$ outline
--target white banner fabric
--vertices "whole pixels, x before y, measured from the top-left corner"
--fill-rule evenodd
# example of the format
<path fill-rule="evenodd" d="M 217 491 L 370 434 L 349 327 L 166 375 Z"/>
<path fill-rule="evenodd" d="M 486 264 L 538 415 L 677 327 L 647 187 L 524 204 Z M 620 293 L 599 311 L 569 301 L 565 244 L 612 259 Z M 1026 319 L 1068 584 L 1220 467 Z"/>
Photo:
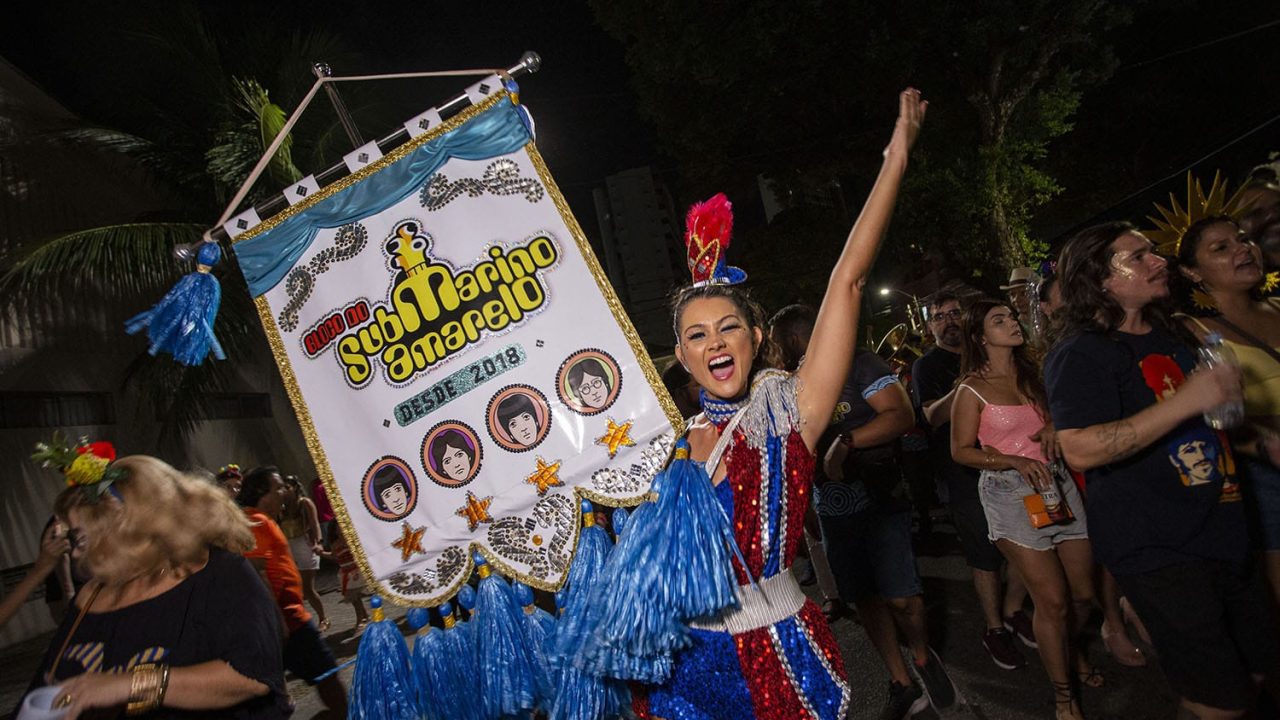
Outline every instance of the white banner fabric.
<path fill-rule="evenodd" d="M 349 544 L 376 590 L 399 604 L 434 606 L 450 598 L 469 577 L 475 550 L 504 574 L 549 591 L 562 584 L 576 544 L 582 497 L 616 506 L 638 503 L 670 449 L 676 410 L 531 140 L 517 151 L 470 161 L 452 157 L 419 186 L 388 207 L 337 227 L 321 228 L 281 280 L 258 298 L 259 311 L 312 453 Z M 247 239 L 305 219 L 303 209 L 350 189 L 326 188 L 245 235 Z M 447 123 L 410 142 L 420 145 L 493 111 L 515 112 L 505 94 L 468 111 L 472 118 Z M 356 182 L 370 183 L 392 164 L 412 160 L 414 152 L 395 151 L 375 163 Z"/>

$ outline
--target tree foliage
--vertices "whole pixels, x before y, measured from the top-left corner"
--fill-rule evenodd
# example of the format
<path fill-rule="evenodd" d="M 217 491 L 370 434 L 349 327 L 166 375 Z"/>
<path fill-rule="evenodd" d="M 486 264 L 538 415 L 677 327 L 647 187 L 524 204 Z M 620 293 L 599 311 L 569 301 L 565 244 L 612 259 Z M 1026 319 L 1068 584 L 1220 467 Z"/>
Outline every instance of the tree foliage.
<path fill-rule="evenodd" d="M 976 3 L 940 3 L 916 0 L 900 3 L 840 2 L 823 0 L 684 3 L 673 0 L 591 0 L 599 23 L 625 45 L 634 89 L 665 150 L 679 161 L 682 178 L 697 198 L 722 187 L 744 187 L 758 172 L 780 177 L 841 178 L 848 189 L 848 206 L 855 209 L 865 195 L 891 125 L 895 92 L 910 83 L 923 88 L 931 103 L 928 126 L 917 152 L 886 252 L 906 262 L 934 253 L 943 265 L 990 276 L 1043 256 L 1047 246 L 1029 230 L 1036 211 L 1063 189 L 1045 167 L 1054 140 L 1069 132 L 1084 90 L 1107 76 L 1115 66 L 1107 34 L 1129 18 L 1129 4 L 1108 0 L 986 0 Z"/>
<path fill-rule="evenodd" d="M 4 260 L 0 298 L 52 304 L 68 292 L 84 300 L 141 310 L 156 302 L 180 275 L 191 270 L 174 261 L 173 248 L 199 240 L 286 122 L 287 112 L 269 97 L 272 85 L 295 103 L 312 83 L 311 61 L 317 57 L 336 59 L 350 56 L 332 36 L 313 31 L 273 34 L 268 27 L 227 34 L 213 30 L 206 15 L 191 2 L 177 2 L 160 14 L 140 13 L 109 26 L 100 42 L 122 42 L 122 63 L 137 62 L 128 73 L 115 68 L 113 92 L 79 98 L 76 110 L 84 119 L 74 125 L 14 140 L 27 146 L 74 144 L 93 151 L 126 155 L 146 171 L 149 181 L 163 189 L 172 206 L 150 212 L 147 217 L 121 217 L 117 223 L 35 240 Z M 199 423 L 209 394 L 226 389 L 234 373 L 222 362 L 187 368 L 166 357 L 154 359 L 143 351 L 127 370 L 123 383 L 145 398 L 144 407 L 165 419 L 163 443 L 170 443 Z M 330 114 L 309 113 L 276 153 L 248 201 L 261 198 L 303 175 L 293 161 L 300 153 L 316 165 L 345 151 L 345 136 L 331 131 L 339 122 Z M 223 247 L 223 262 L 214 270 L 225 287 L 216 330 L 232 363 L 265 354 L 266 345 L 249 294 L 229 247 Z"/>

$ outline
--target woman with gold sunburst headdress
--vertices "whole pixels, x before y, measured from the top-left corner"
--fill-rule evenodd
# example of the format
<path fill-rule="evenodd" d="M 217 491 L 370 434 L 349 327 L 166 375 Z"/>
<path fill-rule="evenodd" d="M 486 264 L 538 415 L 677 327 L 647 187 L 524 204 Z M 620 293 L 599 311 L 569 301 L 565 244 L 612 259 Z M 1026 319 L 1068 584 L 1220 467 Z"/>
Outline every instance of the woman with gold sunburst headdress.
<path fill-rule="evenodd" d="M 1280 468 L 1280 346 L 1280 298 L 1262 298 L 1259 289 L 1266 283 L 1261 250 L 1229 215 L 1214 215 L 1193 223 L 1181 237 L 1176 253 L 1181 277 L 1194 286 L 1191 292 L 1194 313 L 1186 317 L 1187 327 L 1203 341 L 1210 333 L 1218 333 L 1237 356 L 1243 371 L 1247 426 L 1233 437 L 1251 510 L 1255 513 L 1264 543 L 1266 573 L 1272 594 L 1280 603 Z"/>

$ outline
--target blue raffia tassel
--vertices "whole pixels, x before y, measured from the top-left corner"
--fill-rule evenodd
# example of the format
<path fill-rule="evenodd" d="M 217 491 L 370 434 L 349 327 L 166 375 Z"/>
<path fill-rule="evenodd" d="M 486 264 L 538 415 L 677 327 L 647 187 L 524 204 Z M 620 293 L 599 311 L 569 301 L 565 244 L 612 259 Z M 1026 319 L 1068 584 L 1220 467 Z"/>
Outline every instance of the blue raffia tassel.
<path fill-rule="evenodd" d="M 534 604 L 534 595 L 531 589 L 523 583 L 513 582 L 511 586 L 516 602 L 522 607 L 528 639 L 528 646 L 532 652 L 534 661 L 532 667 L 537 695 L 536 700 L 536 708 L 544 712 L 550 708 L 554 697 L 554 689 L 551 665 L 548 658 L 549 647 L 554 640 L 556 621 L 552 615 Z"/>
<path fill-rule="evenodd" d="M 657 497 L 636 509 L 625 523 L 625 528 L 590 594 L 586 633 L 578 630 L 581 667 L 597 674 L 652 683 L 664 681 L 670 672 L 671 654 L 690 643 L 686 622 L 697 618 L 713 616 L 737 605 L 736 582 L 731 563 L 731 551 L 741 559 L 729 521 L 702 463 L 691 461 L 687 441 L 679 440 L 671 464 L 653 480 L 652 491 Z"/>
<path fill-rule="evenodd" d="M 474 558 L 479 579 L 476 601 L 476 611 L 471 623 L 477 661 L 479 668 L 480 699 L 486 717 L 495 720 L 504 716 L 517 715 L 533 709 L 536 695 L 532 653 L 527 643 L 523 614 L 513 595 L 510 587 L 502 577 L 494 573 L 483 557 L 478 552 Z"/>
<path fill-rule="evenodd" d="M 612 514 L 611 521 L 613 533 L 615 538 L 620 537 L 624 530 L 629 518 L 629 512 L 624 508 L 616 508 Z"/>
<path fill-rule="evenodd" d="M 420 695 L 411 665 L 410 654 L 403 637 L 395 623 L 384 618 L 381 597 L 375 596 L 370 600 L 372 620 L 365 631 L 358 647 L 356 666 L 349 698 L 349 716 L 366 720 L 416 720 L 422 715 L 417 701 Z"/>
<path fill-rule="evenodd" d="M 214 333 L 213 327 L 220 304 L 221 292 L 219 281 L 209 270 L 221 259 L 221 250 L 217 242 L 203 242 L 197 254 L 197 269 L 180 279 L 154 307 L 131 318 L 126 323 L 126 331 L 133 335 L 145 328 L 149 342 L 148 352 L 153 355 L 163 352 L 171 354 L 177 362 L 186 365 L 200 365 L 210 352 L 219 360 L 225 359 L 225 354 Z"/>
<path fill-rule="evenodd" d="M 575 664 L 581 643 L 586 637 L 589 595 L 612 549 L 612 542 L 603 528 L 595 524 L 595 516 L 591 502 L 583 500 L 582 505 L 582 529 L 565 588 L 557 594 L 557 603 L 561 610 L 561 617 L 549 655 L 554 669 L 553 676 L 556 681 L 555 700 L 548 715 L 551 720 L 594 720 L 619 715 L 630 702 L 629 691 L 624 682 L 585 672 Z"/>
<path fill-rule="evenodd" d="M 450 636 L 458 634 L 450 602 L 445 602 L 439 608 L 444 630 L 428 626 L 429 615 L 427 610 L 418 608 L 409 611 L 408 619 L 412 627 L 419 631 L 414 643 L 412 658 L 414 670 L 418 680 L 419 705 L 426 720 L 479 720 L 480 715 L 470 697 L 459 694 L 468 687 L 470 649 L 463 646 L 463 656 L 468 659 L 461 663 L 456 655 L 457 649 L 451 647 Z"/>

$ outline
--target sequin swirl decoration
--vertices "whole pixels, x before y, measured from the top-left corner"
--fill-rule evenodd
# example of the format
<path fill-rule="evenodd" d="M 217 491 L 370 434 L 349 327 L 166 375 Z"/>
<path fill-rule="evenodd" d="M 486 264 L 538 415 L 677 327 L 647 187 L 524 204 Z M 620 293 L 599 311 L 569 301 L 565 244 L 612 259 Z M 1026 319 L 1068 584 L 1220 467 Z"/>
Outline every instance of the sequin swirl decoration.
<path fill-rule="evenodd" d="M 280 329 L 290 333 L 297 328 L 299 321 L 298 314 L 313 292 L 317 276 L 327 271 L 331 263 L 342 262 L 355 257 L 367 247 L 368 232 L 359 222 L 342 226 L 338 229 L 333 244 L 317 253 L 305 266 L 295 267 L 288 275 L 285 282 L 285 289 L 289 299 L 277 318 Z"/>
<path fill-rule="evenodd" d="M 545 497 L 536 503 L 529 518 L 506 517 L 496 520 L 488 529 L 488 544 L 501 560 L 530 567 L 527 575 L 546 582 L 564 573 L 572 556 L 572 547 L 576 532 L 575 502 L 568 496 L 556 494 Z"/>
<path fill-rule="evenodd" d="M 461 196 L 479 197 L 486 192 L 496 195 L 523 195 L 528 202 L 535 203 L 544 198 L 545 190 L 535 178 L 521 178 L 519 167 L 515 161 L 504 158 L 491 163 L 480 178 L 464 178 L 451 182 L 443 173 L 436 173 L 421 189 L 419 197 L 422 206 L 430 211 L 439 210 Z"/>
<path fill-rule="evenodd" d="M 591 490 L 612 496 L 633 496 L 646 488 L 656 474 L 661 470 L 670 454 L 674 439 L 673 434 L 668 432 L 653 438 L 642 452 L 640 461 L 629 465 L 625 470 L 607 467 L 595 471 L 591 477 Z"/>
<path fill-rule="evenodd" d="M 427 594 L 439 587 L 446 587 L 452 584 L 461 574 L 467 562 L 467 554 L 462 548 L 454 546 L 443 549 L 434 569 L 427 568 L 421 572 L 398 572 L 388 577 L 387 582 L 391 588 L 404 595 L 420 595 Z"/>

